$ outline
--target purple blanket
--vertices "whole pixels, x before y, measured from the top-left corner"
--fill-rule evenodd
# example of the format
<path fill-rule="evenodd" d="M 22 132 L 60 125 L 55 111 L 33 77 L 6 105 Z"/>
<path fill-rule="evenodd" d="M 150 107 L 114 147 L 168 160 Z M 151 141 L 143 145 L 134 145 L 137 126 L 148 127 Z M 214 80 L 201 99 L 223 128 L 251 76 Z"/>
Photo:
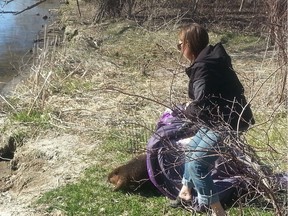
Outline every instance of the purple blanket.
<path fill-rule="evenodd" d="M 171 199 L 175 199 L 180 191 L 181 185 L 181 181 L 184 169 L 184 156 L 183 147 L 177 142 L 181 139 L 195 135 L 196 131 L 195 127 L 191 123 L 185 122 L 185 119 L 179 117 L 170 111 L 166 111 L 162 116 L 157 125 L 156 131 L 149 140 L 147 144 L 147 166 L 149 177 L 152 182 L 158 189 L 161 193 Z M 241 172 L 235 163 L 222 163 L 226 160 L 220 157 L 216 162 L 215 166 L 212 170 L 212 177 L 219 194 L 220 201 L 223 206 L 231 206 L 239 197 L 248 192 L 249 189 L 246 181 L 245 183 L 241 177 Z M 193 191 L 193 203 L 191 207 L 196 211 L 202 212 L 207 210 L 206 206 L 199 206 L 197 199 L 197 195 L 196 191 Z M 287 188 L 287 175 L 284 182 Z"/>

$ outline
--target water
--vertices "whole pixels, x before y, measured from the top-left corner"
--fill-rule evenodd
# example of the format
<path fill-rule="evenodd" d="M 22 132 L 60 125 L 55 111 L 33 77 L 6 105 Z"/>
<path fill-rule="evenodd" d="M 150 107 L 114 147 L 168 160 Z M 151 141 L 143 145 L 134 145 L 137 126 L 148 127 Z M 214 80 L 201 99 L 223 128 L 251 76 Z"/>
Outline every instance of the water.
<path fill-rule="evenodd" d="M 0 92 L 3 87 L 6 84 L 16 75 L 19 73 L 19 68 L 26 60 L 25 56 L 29 55 L 29 51 L 33 48 L 34 41 L 37 37 L 39 31 L 44 28 L 44 25 L 48 24 L 53 18 L 49 12 L 50 9 L 54 9 L 59 7 L 59 0 L 48 0 L 31 9 L 27 10 L 20 14 L 16 15 L 9 13 L 2 13 L 5 12 L 14 12 L 21 11 L 34 4 L 41 0 L 0 0 Z"/>

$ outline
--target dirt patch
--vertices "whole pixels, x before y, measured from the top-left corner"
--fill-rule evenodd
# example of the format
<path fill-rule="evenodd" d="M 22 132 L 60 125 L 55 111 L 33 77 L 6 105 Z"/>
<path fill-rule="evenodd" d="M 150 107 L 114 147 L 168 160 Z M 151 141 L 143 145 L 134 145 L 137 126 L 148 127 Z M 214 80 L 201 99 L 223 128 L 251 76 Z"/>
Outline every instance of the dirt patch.
<path fill-rule="evenodd" d="M 78 135 L 62 134 L 63 135 L 49 134 L 44 138 L 26 143 L 16 151 L 13 159 L 9 162 L 0 162 L 1 177 L 0 204 L 0 208 L 1 216 L 11 216 L 16 215 L 20 216 L 29 215 L 43 215 L 30 207 L 28 206 L 43 193 L 49 190 L 74 181 L 86 167 L 90 166 L 92 162 L 87 160 L 87 154 L 96 147 L 96 143 L 92 144 L 88 144 L 81 139 Z M 17 170 L 11 170 L 11 165 L 17 164 Z M 3 175 L 5 172 L 6 176 Z"/>

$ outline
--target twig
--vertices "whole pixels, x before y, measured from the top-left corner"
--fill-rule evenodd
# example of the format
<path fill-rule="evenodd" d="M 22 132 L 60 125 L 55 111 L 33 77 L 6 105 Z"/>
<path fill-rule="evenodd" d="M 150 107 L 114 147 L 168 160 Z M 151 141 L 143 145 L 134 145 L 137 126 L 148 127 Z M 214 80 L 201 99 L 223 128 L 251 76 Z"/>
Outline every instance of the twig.
<path fill-rule="evenodd" d="M 81 12 L 79 4 L 79 0 L 76 0 L 77 4 L 78 11 L 79 13 L 80 18 L 81 16 Z"/>
<path fill-rule="evenodd" d="M 0 93 L 0 97 L 11 107 L 15 112 L 16 109 L 12 106 L 14 105 L 11 105 Z"/>
<path fill-rule="evenodd" d="M 42 0 L 38 2 L 30 6 L 29 6 L 21 11 L 14 13 L 14 15 L 17 15 L 23 13 L 25 11 L 33 8 L 46 1 L 47 0 Z"/>
<path fill-rule="evenodd" d="M 5 2 L 5 6 L 6 5 L 14 1 L 15 0 L 7 0 L 3 2 Z"/>
<path fill-rule="evenodd" d="M 9 158 L 5 158 L 0 156 L 0 160 L 5 161 L 10 161 L 13 160 Z"/>
<path fill-rule="evenodd" d="M 18 12 L 16 11 L 0 11 L 0 14 L 16 14 Z"/>
<path fill-rule="evenodd" d="M 52 72 L 50 71 L 45 80 L 38 94 L 34 100 L 29 110 L 28 114 L 29 116 L 31 112 L 38 98 L 39 98 L 43 91 L 47 82 L 48 82 L 49 77 L 51 76 Z"/>
<path fill-rule="evenodd" d="M 171 108 L 169 107 L 168 106 L 164 104 L 159 101 L 153 99 L 140 95 L 134 94 L 127 92 L 124 91 L 120 89 L 117 89 L 113 87 L 109 87 L 105 89 L 121 93 L 122 94 L 126 95 L 140 98 L 156 103 L 163 106 L 167 108 Z"/>
<path fill-rule="evenodd" d="M 243 108 L 241 113 L 238 115 L 240 116 L 237 123 L 237 134 L 239 131 L 239 129 L 241 117 L 243 114 L 247 106 L 249 106 L 249 105 L 259 92 L 260 90 L 267 81 L 275 74 L 281 69 L 282 65 L 280 66 L 268 76 L 260 86 L 255 92 L 253 96 L 251 98 Z"/>

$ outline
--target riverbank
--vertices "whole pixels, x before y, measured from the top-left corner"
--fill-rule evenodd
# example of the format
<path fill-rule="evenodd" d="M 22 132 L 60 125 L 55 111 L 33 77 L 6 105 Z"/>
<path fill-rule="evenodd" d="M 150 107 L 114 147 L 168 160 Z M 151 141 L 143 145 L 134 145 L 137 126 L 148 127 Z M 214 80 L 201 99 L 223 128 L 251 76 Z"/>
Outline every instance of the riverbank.
<path fill-rule="evenodd" d="M 0 30 L 0 80 L 1 78 L 0 87 L 0 91 L 2 95 L 6 94 L 9 90 L 10 82 L 12 79 L 12 86 L 16 82 L 18 73 L 22 74 L 19 76 L 25 76 L 24 71 L 28 71 L 34 53 L 43 38 L 40 33 L 37 38 L 38 32 L 42 32 L 47 25 L 52 22 L 55 17 L 54 10 L 56 8 L 60 5 L 59 1 L 52 0 L 48 1 L 44 1 L 40 4 L 34 4 L 35 1 L 28 0 L 21 4 L 17 1 L 4 2 L 0 3 L 2 10 L 0 20 L 1 25 Z M 17 15 L 14 13 L 19 12 Z"/>
<path fill-rule="evenodd" d="M 176 48 L 177 26 L 169 25 L 157 31 L 147 29 L 130 20 L 106 21 L 100 24 L 92 24 L 92 18 L 95 12 L 92 5 L 81 1 L 81 18 L 76 5 L 71 2 L 60 9 L 60 18 L 57 28 L 65 29 L 63 41 L 57 46 L 49 46 L 41 48 L 31 67 L 29 75 L 11 90 L 11 94 L 2 101 L 2 116 L 1 120 L 2 144 L 6 150 L 2 150 L 2 165 L 0 169 L 5 169 L 6 173 L 0 180 L 0 212 L 6 215 L 30 216 L 35 215 L 67 215 L 66 209 L 53 208 L 48 205 L 36 205 L 35 202 L 45 193 L 56 188 L 74 183 L 82 179 L 87 168 L 94 165 L 97 176 L 105 176 L 107 171 L 125 161 L 145 148 L 144 133 L 148 138 L 159 116 L 165 108 L 173 103 L 184 102 L 188 100 L 186 95 L 187 79 L 183 71 L 185 62 L 179 62 L 179 54 Z M 266 133 L 260 123 L 266 121 L 267 113 L 273 114 L 274 106 L 268 107 L 274 100 L 273 91 L 268 95 L 266 90 L 273 87 L 272 83 L 265 82 L 265 89 L 259 88 L 269 71 L 276 70 L 269 57 L 265 62 L 261 52 L 254 53 L 255 50 L 265 50 L 264 43 L 257 37 L 230 37 L 230 43 L 225 44 L 231 55 L 236 69 L 245 85 L 247 98 L 252 100 L 252 107 L 260 124 L 247 138 L 256 146 L 267 142 L 261 132 Z M 111 195 L 111 189 L 105 179 L 101 177 L 100 181 L 103 199 L 96 196 L 95 205 L 105 205 L 106 194 Z M 269 137 L 269 144 L 286 152 L 282 140 Z M 269 125 L 281 132 L 285 130 L 285 125 L 277 119 Z M 217 42 L 226 35 L 210 32 L 211 42 Z M 285 156 L 277 154 L 277 164 L 282 164 Z M 281 170 L 280 165 L 275 168 Z M 53 38 L 46 41 L 55 41 Z M 117 135 L 117 139 L 111 139 Z"/>
<path fill-rule="evenodd" d="M 44 125 L 49 122 L 41 122 L 43 118 L 33 111 L 40 109 L 37 102 L 40 93 L 43 89 L 43 75 L 52 67 L 51 57 L 53 52 L 59 49 L 59 54 L 65 46 L 63 43 L 63 37 L 65 22 L 62 22 L 63 15 L 60 8 L 58 17 L 54 17 L 53 22 L 39 33 L 38 37 L 35 41 L 33 51 L 33 59 L 27 64 L 23 65 L 19 75 L 15 77 L 1 89 L 1 127 L 3 131 L 1 135 L 0 154 L 0 215 L 42 215 L 42 213 L 36 213 L 35 209 L 28 207 L 41 194 L 46 191 L 72 181 L 87 167 L 81 158 L 75 157 L 75 154 L 80 152 L 84 155 L 90 151 L 91 146 L 84 146 L 79 143 L 80 137 L 76 135 L 67 133 L 64 131 L 57 133 L 57 126 L 48 128 Z M 44 105 L 39 112 L 46 113 Z"/>

